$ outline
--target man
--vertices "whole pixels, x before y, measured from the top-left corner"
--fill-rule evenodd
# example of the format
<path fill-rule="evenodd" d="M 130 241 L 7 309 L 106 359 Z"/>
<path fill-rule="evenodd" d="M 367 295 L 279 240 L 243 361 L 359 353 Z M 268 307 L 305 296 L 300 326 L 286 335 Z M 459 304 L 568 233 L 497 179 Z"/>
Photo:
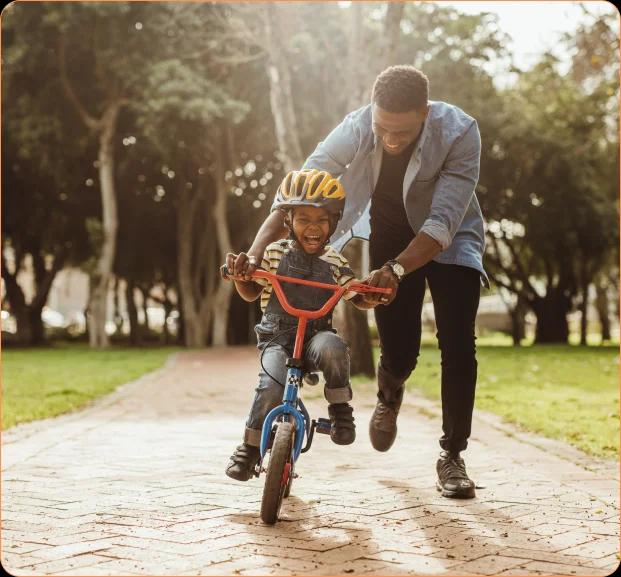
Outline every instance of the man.
<path fill-rule="evenodd" d="M 474 190 L 479 176 L 480 137 L 476 121 L 458 108 L 443 102 L 428 102 L 428 81 L 424 74 L 410 65 L 388 67 L 375 79 L 371 104 L 351 113 L 320 143 L 305 163 L 304 168 L 315 168 L 339 177 L 347 193 L 344 215 L 330 243 L 338 249 L 355 236 L 369 239 L 372 271 L 367 279 L 370 285 L 393 288 L 393 295 L 381 299 L 375 313 L 382 352 L 378 369 L 378 401 L 369 426 L 371 443 L 377 451 L 388 451 L 395 439 L 405 382 L 416 366 L 421 340 L 421 315 L 426 282 L 433 299 L 442 363 L 443 436 L 439 439 L 442 450 L 436 466 L 438 477 L 437 487 L 445 497 L 474 498 L 475 486 L 468 476 L 460 452 L 466 449 L 470 433 L 477 373 L 474 327 L 481 282 L 488 283 L 482 263 L 485 241 L 482 215 Z M 241 253 L 234 264 L 237 274 L 251 273 L 268 243 L 288 235 L 282 212 L 272 209 L 247 254 Z M 368 295 L 370 301 L 379 297 Z"/>

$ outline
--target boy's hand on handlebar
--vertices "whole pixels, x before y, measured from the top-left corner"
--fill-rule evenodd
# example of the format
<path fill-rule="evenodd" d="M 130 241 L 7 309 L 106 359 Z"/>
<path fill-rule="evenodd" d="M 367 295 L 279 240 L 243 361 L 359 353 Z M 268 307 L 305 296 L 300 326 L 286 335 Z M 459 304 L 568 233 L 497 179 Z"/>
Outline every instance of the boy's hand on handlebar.
<path fill-rule="evenodd" d="M 228 253 L 227 252 L 225 265 L 230 275 L 248 281 L 252 280 L 252 275 L 259 266 L 259 264 L 256 257 L 250 256 L 243 252 L 239 253 L 240 254 Z M 223 279 L 228 279 L 223 269 L 221 269 L 221 274 Z"/>
<path fill-rule="evenodd" d="M 364 281 L 368 286 L 393 289 L 390 294 L 370 293 L 364 293 L 364 301 L 375 306 L 379 304 L 384 305 L 390 304 L 396 296 L 398 284 L 394 274 L 388 268 L 381 268 L 371 272 Z"/>

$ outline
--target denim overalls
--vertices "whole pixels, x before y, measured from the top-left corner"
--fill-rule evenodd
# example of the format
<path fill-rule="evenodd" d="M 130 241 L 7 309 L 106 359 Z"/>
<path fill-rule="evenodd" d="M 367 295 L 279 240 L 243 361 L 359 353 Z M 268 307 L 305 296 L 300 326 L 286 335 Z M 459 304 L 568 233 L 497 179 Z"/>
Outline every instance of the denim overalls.
<path fill-rule="evenodd" d="M 287 370 L 286 359 L 293 354 L 298 319 L 286 313 L 280 304 L 274 290 L 271 295 L 261 321 L 255 328 L 259 350 L 263 352 L 263 365 L 267 371 L 261 370 L 254 400 L 246 425 L 244 442 L 250 445 L 259 446 L 263 421 L 270 410 L 282 403 Z M 308 322 L 305 335 L 305 342 L 302 354 L 306 371 L 322 371 L 326 383 L 324 394 L 330 404 L 346 403 L 352 399 L 352 393 L 349 380 L 350 359 L 348 347 L 332 327 L 332 311 L 324 317 Z M 319 254 L 309 255 L 289 241 L 281 241 L 285 249 L 276 274 L 336 285 L 333 265 L 319 258 Z M 334 291 L 283 282 L 281 285 L 289 303 L 296 308 L 311 310 L 319 309 L 332 295 Z"/>

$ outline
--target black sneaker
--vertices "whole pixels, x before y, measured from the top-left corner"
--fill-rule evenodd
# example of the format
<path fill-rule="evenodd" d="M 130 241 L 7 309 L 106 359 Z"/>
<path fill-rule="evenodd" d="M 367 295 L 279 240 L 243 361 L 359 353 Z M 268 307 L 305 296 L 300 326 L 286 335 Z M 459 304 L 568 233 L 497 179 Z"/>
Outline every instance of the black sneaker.
<path fill-rule="evenodd" d="M 438 478 L 436 489 L 441 492 L 444 497 L 469 499 L 475 497 L 475 483 L 467 476 L 464 460 L 459 457 L 459 453 L 450 453 L 444 450 L 440 455 L 436 467 Z"/>
<path fill-rule="evenodd" d="M 348 445 L 354 442 L 356 434 L 353 413 L 353 408 L 347 403 L 341 403 L 337 404 L 329 404 L 328 411 L 331 423 L 330 437 L 334 443 L 341 445 Z"/>
<path fill-rule="evenodd" d="M 259 447 L 249 445 L 243 443 L 236 448 L 233 455 L 231 456 L 225 472 L 227 476 L 239 481 L 247 481 L 255 475 L 255 468 L 260 458 L 260 451 Z"/>

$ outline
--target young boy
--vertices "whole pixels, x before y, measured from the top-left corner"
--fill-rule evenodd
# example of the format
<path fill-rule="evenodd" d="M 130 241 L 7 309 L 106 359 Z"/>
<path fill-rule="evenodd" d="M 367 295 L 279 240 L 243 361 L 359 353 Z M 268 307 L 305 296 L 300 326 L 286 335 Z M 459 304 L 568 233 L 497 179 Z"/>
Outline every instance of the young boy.
<path fill-rule="evenodd" d="M 345 193 L 339 181 L 326 172 L 315 170 L 290 171 L 281 183 L 276 194 L 275 208 L 284 211 L 290 232 L 289 239 L 273 243 L 267 247 L 260 268 L 282 275 L 344 286 L 354 281 L 354 275 L 345 258 L 327 244 L 342 214 L 345 200 Z M 260 457 L 259 447 L 263 422 L 269 410 L 282 403 L 287 370 L 286 359 L 292 356 L 298 319 L 286 313 L 280 304 L 271 284 L 264 278 L 254 281 L 235 281 L 236 290 L 247 302 L 261 297 L 262 320 L 255 328 L 258 339 L 258 348 L 263 352 L 262 365 L 255 397 L 247 420 L 243 443 L 237 447 L 226 468 L 226 475 L 241 482 L 249 480 Z M 347 346 L 332 327 L 332 312 L 322 318 L 308 322 L 303 353 L 305 368 L 310 371 L 322 370 L 326 383 L 324 394 L 329 404 L 328 409 L 331 425 L 330 435 L 333 442 L 343 445 L 354 443 L 355 435 L 353 410 L 349 402 L 353 397 L 349 381 L 349 354 Z M 332 296 L 333 291 L 289 283 L 281 284 L 291 306 L 309 310 L 319 309 Z M 345 293 L 344 298 L 363 310 L 374 306 L 355 293 Z M 232 272 L 236 255 L 228 254 L 227 266 Z"/>

